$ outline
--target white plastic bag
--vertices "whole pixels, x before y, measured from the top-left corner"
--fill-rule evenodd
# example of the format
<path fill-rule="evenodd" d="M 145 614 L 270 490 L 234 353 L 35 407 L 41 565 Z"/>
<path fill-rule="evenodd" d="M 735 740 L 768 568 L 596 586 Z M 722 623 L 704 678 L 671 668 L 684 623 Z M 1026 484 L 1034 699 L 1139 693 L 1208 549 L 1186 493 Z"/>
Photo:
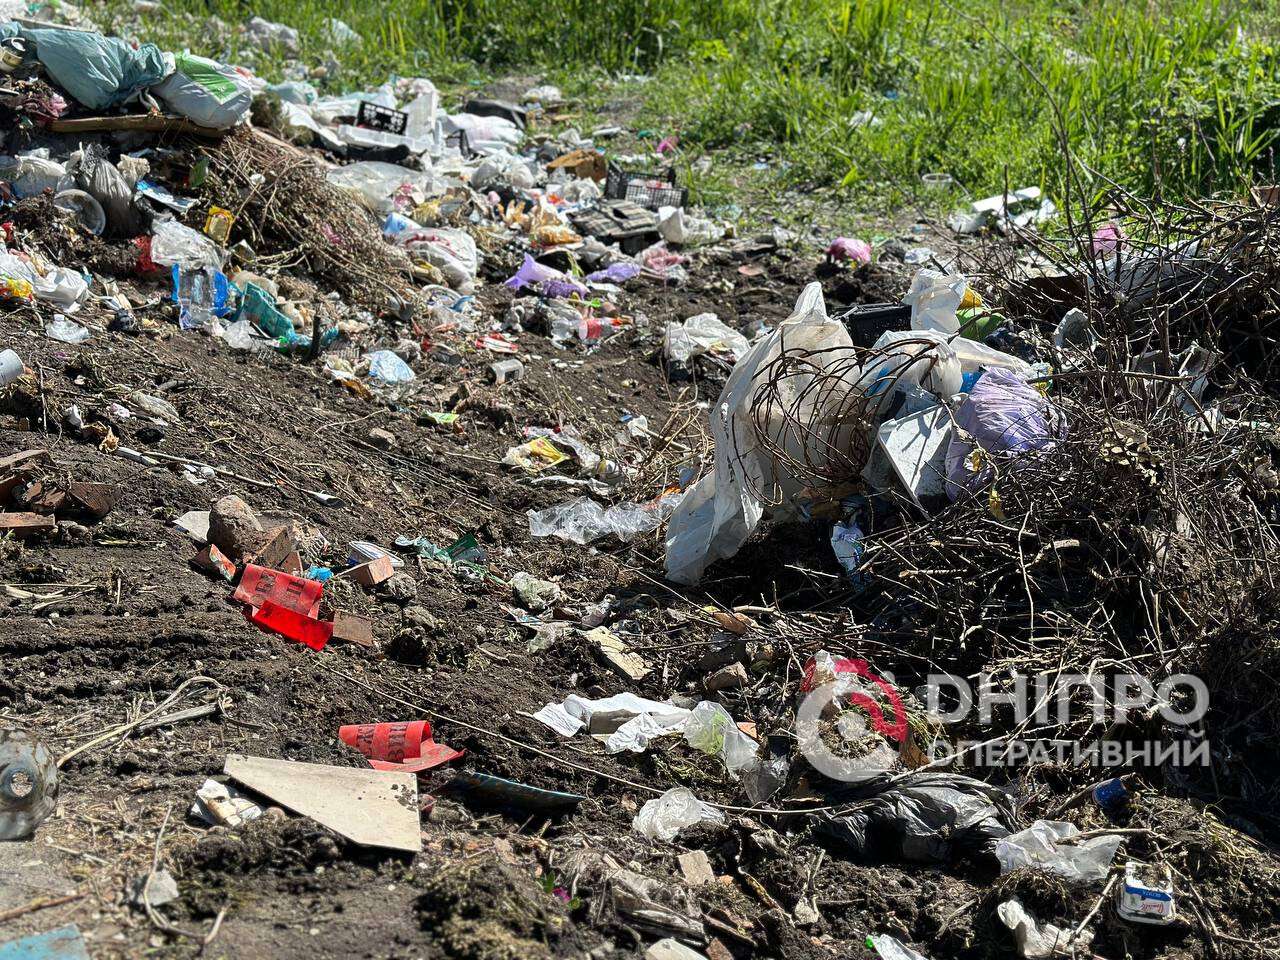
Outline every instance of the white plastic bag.
<path fill-rule="evenodd" d="M 15 156 L 0 157 L 0 180 L 8 181 L 19 198 L 34 196 L 49 188 L 57 193 L 74 185 L 63 164 L 32 152 Z"/>
<path fill-rule="evenodd" d="M 672 841 L 682 829 L 701 823 L 712 823 L 721 824 L 725 822 L 724 813 L 697 799 L 690 789 L 676 786 L 659 797 L 646 802 L 633 820 L 633 829 L 650 839 Z"/>
<path fill-rule="evenodd" d="M 46 337 L 68 344 L 75 344 L 83 342 L 90 338 L 90 331 L 83 326 L 68 319 L 59 313 L 55 318 L 46 325 L 44 332 Z"/>
<path fill-rule="evenodd" d="M 1020 956 L 1029 960 L 1048 960 L 1056 956 L 1069 957 L 1072 952 L 1069 946 L 1070 932 L 1051 923 L 1040 923 L 1033 913 L 1027 910 L 1016 896 L 997 905 L 997 915 L 1003 924 L 1013 933 Z M 1092 930 L 1082 930 L 1075 941 L 1086 954 L 1089 948 L 1093 935 Z"/>
<path fill-rule="evenodd" d="M 443 118 L 445 134 L 453 134 L 461 131 L 466 133 L 469 146 L 478 153 L 489 154 L 502 152 L 521 143 L 523 134 L 518 126 L 509 120 L 499 117 L 484 117 L 471 114 L 461 113 L 448 115 Z"/>
<path fill-rule="evenodd" d="M 88 293 L 88 284 L 82 275 L 72 269 L 61 267 L 52 267 L 42 275 L 29 263 L 6 251 L 0 246 L 0 276 L 7 276 L 29 282 L 35 295 L 38 299 L 52 303 L 69 313 L 75 312 Z"/>
<path fill-rule="evenodd" d="M 690 714 L 689 710 L 667 702 L 652 701 L 626 692 L 609 697 L 593 700 L 570 694 L 561 704 L 549 703 L 532 716 L 564 737 L 572 737 L 585 728 L 595 735 L 606 735 L 606 751 L 611 754 L 626 751 L 642 753 L 652 739 L 681 731 Z"/>
<path fill-rule="evenodd" d="M 667 323 L 664 339 L 664 352 L 669 359 L 684 363 L 699 355 L 711 352 L 730 354 L 735 362 L 745 356 L 750 348 L 749 342 L 745 336 L 724 324 L 714 313 L 702 313 L 683 321 L 671 321 Z"/>
<path fill-rule="evenodd" d="M 666 570 L 668 578 L 678 583 L 696 584 L 708 564 L 736 553 L 765 514 L 760 492 L 782 505 L 777 512 L 790 513 L 793 498 L 807 485 L 793 476 L 778 473 L 775 459 L 759 448 L 752 409 L 759 389 L 758 374 L 787 350 L 828 351 L 817 355 L 820 365 L 849 359 L 839 348 L 854 349 L 845 325 L 827 318 L 820 282 L 809 283 L 798 299 L 792 315 L 767 336 L 753 345 L 736 365 L 709 416 L 715 447 L 715 467 L 686 492 L 667 529 Z M 783 386 L 782 404 L 795 400 L 803 420 L 810 414 L 820 417 L 822 413 L 797 400 L 810 378 L 792 377 Z M 822 459 L 821 450 L 788 450 L 799 458 Z M 771 435 L 780 435 L 780 410 L 768 418 Z M 856 389 L 861 370 L 851 373 L 850 389 Z M 788 434 L 787 447 L 795 441 Z"/>
<path fill-rule="evenodd" d="M 88 283 L 81 274 L 69 268 L 53 267 L 41 275 L 33 274 L 33 288 L 37 298 L 55 304 L 69 313 L 75 312 L 88 294 Z"/>
<path fill-rule="evenodd" d="M 413 258 L 424 260 L 439 269 L 451 287 L 464 295 L 473 292 L 479 257 L 474 239 L 465 230 L 445 228 L 422 228 L 401 233 L 397 240 Z"/>
<path fill-rule="evenodd" d="M 911 330 L 935 330 L 941 333 L 951 335 L 957 334 L 960 326 L 956 313 L 964 297 L 968 285 L 964 277 L 947 275 L 934 270 L 925 268 L 917 271 L 907 294 L 903 298 L 903 303 L 912 306 Z"/>
<path fill-rule="evenodd" d="M 724 231 L 709 220 L 692 216 L 686 213 L 682 207 L 668 207 L 659 207 L 658 214 L 658 226 L 659 232 L 665 242 L 682 245 L 700 245 L 715 242 L 723 237 Z"/>
<path fill-rule="evenodd" d="M 1074 844 L 1062 843 L 1080 832 L 1076 826 L 1068 822 L 1037 820 L 1029 828 L 998 841 L 995 850 L 1003 874 L 1026 867 L 1044 870 L 1067 879 L 1089 882 L 1100 881 L 1106 877 L 1122 837 L 1115 834 L 1099 836 Z"/>
<path fill-rule="evenodd" d="M 868 941 L 882 960 L 928 960 L 930 959 L 890 935 L 884 934 L 868 936 Z"/>
<path fill-rule="evenodd" d="M 885 380 L 885 388 L 891 380 L 898 390 L 903 390 L 910 386 L 918 387 L 941 399 L 949 398 L 960 391 L 964 372 L 954 349 L 955 341 L 949 342 L 935 331 L 886 331 L 875 342 L 872 349 L 882 354 L 876 376 Z M 884 395 L 886 401 L 890 400 L 890 393 L 886 388 Z"/>

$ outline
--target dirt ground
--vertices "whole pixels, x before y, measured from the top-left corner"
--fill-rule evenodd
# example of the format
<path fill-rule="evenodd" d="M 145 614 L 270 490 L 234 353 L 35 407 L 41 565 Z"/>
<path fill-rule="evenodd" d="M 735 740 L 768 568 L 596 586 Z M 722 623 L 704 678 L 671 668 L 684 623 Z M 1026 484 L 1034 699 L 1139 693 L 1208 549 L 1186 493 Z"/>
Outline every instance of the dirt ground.
<path fill-rule="evenodd" d="M 623 955 L 637 946 L 633 933 L 591 929 L 537 885 L 570 851 L 591 845 L 670 877 L 674 849 L 655 849 L 632 834 L 629 821 L 649 794 L 512 746 L 524 742 L 614 777 L 659 789 L 687 759 L 664 749 L 624 761 L 562 742 L 527 714 L 574 691 L 605 695 L 627 690 L 659 698 L 682 689 L 682 660 L 712 633 L 706 617 L 661 582 L 661 543 L 653 535 L 624 549 L 530 539 L 525 511 L 564 500 L 564 491 L 534 487 L 498 461 L 524 425 L 574 425 L 599 442 L 624 410 L 663 425 L 674 410 L 715 395 L 723 371 L 669 382 L 655 351 L 662 323 L 711 309 L 732 325 L 783 319 L 814 265 L 771 258 L 764 276 L 744 281 L 733 263 L 700 263 L 683 289 L 642 284 L 628 301 L 638 324 L 591 354 L 528 333 L 517 336 L 529 371 L 524 381 L 495 388 L 484 381 L 484 353 L 460 367 L 426 360 L 420 370 L 444 405 L 464 383 L 476 414 L 464 413 L 461 435 L 416 423 L 415 412 L 362 400 L 327 381 L 316 368 L 274 354 L 236 355 L 218 341 L 162 324 L 154 336 L 101 332 L 75 347 L 44 339 L 30 310 L 0 313 L 0 340 L 18 348 L 41 382 L 43 408 L 21 390 L 6 396 L 3 450 L 48 449 L 53 477 L 120 484 L 125 492 L 107 519 L 49 540 L 2 545 L 0 582 L 42 593 L 51 585 L 75 584 L 69 598 L 36 612 L 27 598 L 7 597 L 0 639 L 0 703 L 5 721 L 35 730 L 59 754 L 114 727 L 192 678 L 206 677 L 225 688 L 225 712 L 90 748 L 64 764 L 58 811 L 30 843 L 0 846 L 11 859 L 0 911 L 77 888 L 87 896 L 6 923 L 7 937 L 77 921 L 98 956 L 192 951 L 191 940 L 165 938 L 121 901 L 128 881 L 146 872 L 163 822 L 163 855 L 183 889 L 180 926 L 202 930 L 226 907 L 210 956 L 576 956 L 612 942 Z M 186 817 L 195 790 L 233 752 L 358 767 L 365 761 L 335 738 L 341 724 L 426 717 L 436 720 L 436 738 L 467 753 L 466 767 L 588 797 L 573 815 L 553 822 L 515 812 L 480 813 L 441 795 L 422 819 L 427 851 L 416 859 L 372 855 L 303 820 L 209 829 Z M 472 532 L 487 554 L 488 581 L 468 582 L 429 560 L 409 565 L 415 593 L 393 599 L 348 588 L 342 606 L 373 618 L 377 649 L 334 644 L 319 654 L 253 627 L 229 598 L 230 588 L 190 565 L 198 546 L 171 521 L 235 492 L 265 518 L 301 523 L 309 540 L 305 561 L 343 566 L 349 541 L 421 536 L 443 545 Z M 526 634 L 502 608 L 512 600 L 503 580 L 520 570 L 557 581 L 574 608 L 613 595 L 653 640 L 644 655 L 658 668 L 650 680 L 630 685 L 604 669 L 582 640 L 567 639 L 540 655 L 525 653 Z M 177 468 L 148 468 L 99 450 L 65 430 L 62 413 L 74 403 L 86 420 L 109 419 L 122 446 L 205 462 L 230 473 L 193 486 Z M 761 922 L 761 902 L 726 884 L 710 896 L 752 940 L 804 943 L 794 931 Z M 136 390 L 163 396 L 181 412 L 183 422 L 160 430 L 142 418 L 120 419 L 107 409 Z M 480 295 L 486 309 L 500 314 L 511 293 L 492 284 Z M 327 490 L 348 503 L 338 510 L 320 506 L 299 490 Z M 392 431 L 397 445 L 384 452 L 367 440 L 372 427 Z M 422 777 L 422 796 L 432 795 L 449 773 L 432 770 Z"/>

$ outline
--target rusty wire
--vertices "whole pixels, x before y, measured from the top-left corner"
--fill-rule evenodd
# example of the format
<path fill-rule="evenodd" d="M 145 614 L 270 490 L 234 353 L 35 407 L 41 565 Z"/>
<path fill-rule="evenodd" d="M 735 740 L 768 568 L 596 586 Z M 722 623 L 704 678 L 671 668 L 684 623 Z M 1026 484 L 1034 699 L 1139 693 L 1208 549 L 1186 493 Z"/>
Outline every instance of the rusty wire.
<path fill-rule="evenodd" d="M 924 337 L 907 337 L 883 348 L 840 346 L 814 350 L 788 346 L 784 337 L 777 355 L 758 371 L 753 381 L 750 410 L 750 442 L 773 461 L 773 477 L 794 478 L 791 493 L 797 486 L 837 493 L 858 481 L 868 459 L 876 430 L 903 380 L 919 384 L 932 374 L 942 357 L 937 340 Z M 761 503 L 777 505 L 787 494 L 780 483 L 760 484 L 745 470 L 743 474 Z M 740 460 L 743 454 L 736 431 L 733 435 L 734 456 Z"/>

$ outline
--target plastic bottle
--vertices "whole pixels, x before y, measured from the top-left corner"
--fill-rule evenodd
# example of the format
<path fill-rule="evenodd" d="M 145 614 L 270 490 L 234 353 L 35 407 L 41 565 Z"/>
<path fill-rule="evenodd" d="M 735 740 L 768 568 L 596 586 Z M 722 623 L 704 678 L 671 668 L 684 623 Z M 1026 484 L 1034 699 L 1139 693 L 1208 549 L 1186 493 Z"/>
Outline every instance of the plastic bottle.
<path fill-rule="evenodd" d="M 567 313 L 558 313 L 550 316 L 550 336 L 553 341 L 559 340 L 576 339 L 586 342 L 595 342 L 611 335 L 619 324 L 614 321 L 591 316 L 585 317 L 569 317 Z"/>
<path fill-rule="evenodd" d="M 514 357 L 491 364 L 489 368 L 494 377 L 495 384 L 502 384 L 510 380 L 517 381 L 523 379 L 525 370 L 523 363 Z"/>
<path fill-rule="evenodd" d="M 203 327 L 216 317 L 226 312 L 229 290 L 227 278 L 221 272 L 209 267 L 194 269 L 184 269 L 175 264 L 172 269 L 174 289 L 173 299 L 179 304 L 179 322 L 182 329 L 187 330 Z"/>

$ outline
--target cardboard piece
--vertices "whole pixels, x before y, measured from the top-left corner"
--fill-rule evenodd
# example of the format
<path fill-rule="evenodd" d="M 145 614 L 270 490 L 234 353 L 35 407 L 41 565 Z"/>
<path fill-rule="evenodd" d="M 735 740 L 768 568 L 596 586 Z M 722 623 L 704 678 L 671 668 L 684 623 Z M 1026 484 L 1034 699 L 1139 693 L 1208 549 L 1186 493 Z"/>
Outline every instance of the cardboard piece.
<path fill-rule="evenodd" d="M 229 582 L 235 579 L 236 566 L 214 544 L 208 544 L 192 560 L 193 565 L 205 572 L 222 578 Z"/>
<path fill-rule="evenodd" d="M 358 844 L 411 852 L 421 852 L 422 844 L 416 775 L 409 773 L 357 769 L 230 754 L 225 761 L 224 772 L 243 786 L 296 813 L 310 818 Z"/>
<path fill-rule="evenodd" d="M 705 852 L 700 850 L 694 850 L 677 856 L 678 863 L 685 880 L 692 885 L 700 885 L 715 882 L 715 873 Z"/>
<path fill-rule="evenodd" d="M 210 520 L 210 510 L 203 511 L 189 511 L 174 520 L 174 526 L 181 530 L 198 543 L 207 543 Z"/>
<path fill-rule="evenodd" d="M 373 769 L 387 771 L 403 771 L 416 773 L 463 757 L 465 752 L 434 742 L 429 721 L 387 722 L 372 724 L 345 725 L 339 728 L 339 739 L 364 754 Z"/>

